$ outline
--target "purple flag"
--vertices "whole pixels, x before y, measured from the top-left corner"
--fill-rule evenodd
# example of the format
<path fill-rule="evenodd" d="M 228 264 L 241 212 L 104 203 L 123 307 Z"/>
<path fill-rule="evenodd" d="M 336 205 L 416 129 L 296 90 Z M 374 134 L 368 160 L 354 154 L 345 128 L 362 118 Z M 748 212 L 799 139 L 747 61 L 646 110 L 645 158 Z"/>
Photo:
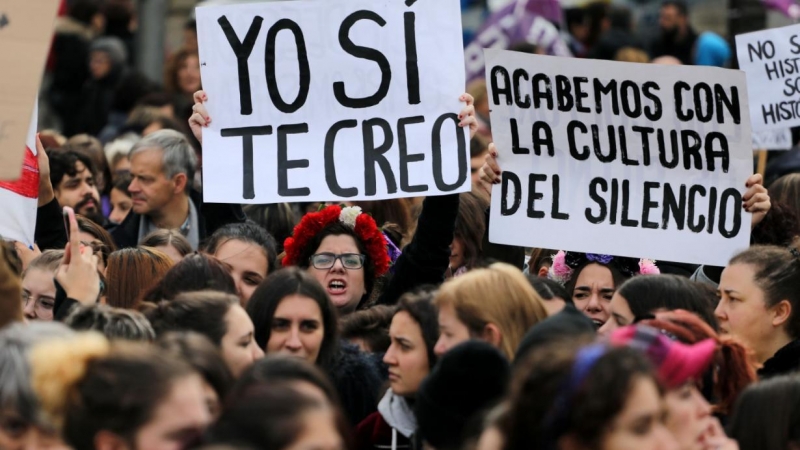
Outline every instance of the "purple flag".
<path fill-rule="evenodd" d="M 485 75 L 483 48 L 495 48 L 506 49 L 515 44 L 525 42 L 535 45 L 547 54 L 554 56 L 572 56 L 567 44 L 561 37 L 560 32 L 547 17 L 557 22 L 561 19 L 561 10 L 557 0 L 517 0 L 490 16 L 465 50 L 466 69 L 468 83 Z"/>
<path fill-rule="evenodd" d="M 800 6 L 796 1 L 792 0 L 762 0 L 762 2 L 766 8 L 779 11 L 786 15 L 788 17 L 794 20 L 800 19 Z"/>

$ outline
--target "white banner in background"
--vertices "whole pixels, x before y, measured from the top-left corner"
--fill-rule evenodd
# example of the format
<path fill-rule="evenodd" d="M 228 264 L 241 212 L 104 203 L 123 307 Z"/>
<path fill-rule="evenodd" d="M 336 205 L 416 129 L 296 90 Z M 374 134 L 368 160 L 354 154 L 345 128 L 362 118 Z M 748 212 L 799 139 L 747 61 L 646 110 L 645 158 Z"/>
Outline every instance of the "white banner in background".
<path fill-rule="evenodd" d="M 739 67 L 747 74 L 747 86 L 750 102 L 750 112 L 753 132 L 800 126 L 800 24 L 791 26 L 765 30 L 735 36 Z"/>

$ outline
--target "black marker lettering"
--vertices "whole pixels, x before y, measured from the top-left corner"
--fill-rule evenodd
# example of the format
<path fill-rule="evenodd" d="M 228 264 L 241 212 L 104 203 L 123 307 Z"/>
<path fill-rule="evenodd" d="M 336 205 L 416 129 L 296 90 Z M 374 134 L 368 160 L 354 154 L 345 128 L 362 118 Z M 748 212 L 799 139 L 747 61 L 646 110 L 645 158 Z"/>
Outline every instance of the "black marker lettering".
<path fill-rule="evenodd" d="M 333 84 L 334 95 L 339 103 L 343 106 L 356 109 L 371 107 L 380 103 L 388 93 L 392 75 L 389 61 L 381 52 L 375 49 L 354 44 L 349 36 L 350 29 L 360 20 L 370 20 L 382 27 L 386 25 L 386 21 L 381 16 L 374 12 L 366 10 L 360 10 L 347 17 L 341 24 L 338 37 L 341 48 L 347 53 L 360 59 L 365 59 L 377 63 L 381 71 L 381 81 L 378 89 L 375 94 L 362 98 L 351 98 L 346 94 L 344 82 L 339 81 Z"/>

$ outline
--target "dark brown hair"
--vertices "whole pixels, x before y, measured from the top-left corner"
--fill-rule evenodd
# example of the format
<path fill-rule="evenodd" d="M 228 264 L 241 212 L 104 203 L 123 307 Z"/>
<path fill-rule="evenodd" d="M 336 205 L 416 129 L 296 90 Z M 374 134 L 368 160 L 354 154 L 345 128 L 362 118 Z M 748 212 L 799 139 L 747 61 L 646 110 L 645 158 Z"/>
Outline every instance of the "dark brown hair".
<path fill-rule="evenodd" d="M 486 206 L 474 193 L 468 192 L 459 195 L 459 209 L 455 224 L 454 237 L 462 241 L 464 250 L 463 255 L 465 265 L 469 268 L 475 267 L 481 257 L 483 238 L 486 230 L 485 213 Z"/>
<path fill-rule="evenodd" d="M 90 305 L 75 305 L 64 323 L 74 330 L 79 331 L 96 330 L 110 339 L 122 339 L 135 341 L 152 342 L 155 338 L 155 333 L 151 325 L 144 315 L 137 311 L 126 309 L 110 307 L 102 304 L 94 304 Z"/>
<path fill-rule="evenodd" d="M 550 267 L 553 263 L 553 257 L 557 252 L 557 250 L 542 248 L 534 248 L 531 252 L 528 264 L 528 273 L 534 276 L 538 276 L 538 272 L 542 266 Z"/>
<path fill-rule="evenodd" d="M 0 329 L 11 323 L 23 320 L 23 312 L 21 300 L 21 278 L 19 272 L 21 269 L 21 263 L 17 268 L 12 259 L 16 254 L 10 244 L 3 244 L 3 250 L 0 255 Z"/>
<path fill-rule="evenodd" d="M 296 214 L 290 204 L 286 203 L 276 203 L 278 204 L 260 205 L 248 205 L 243 208 L 247 217 L 265 229 L 268 233 L 274 237 L 277 253 L 283 253 L 283 248 L 284 242 L 287 238 L 292 236 L 293 230 L 298 221 Z"/>
<path fill-rule="evenodd" d="M 277 255 L 275 239 L 262 227 L 254 222 L 249 221 L 242 223 L 234 223 L 225 225 L 215 231 L 202 246 L 204 251 L 213 255 L 226 243 L 230 241 L 239 241 L 257 246 L 263 251 L 267 264 L 267 273 L 261 274 L 265 277 L 276 268 Z"/>
<path fill-rule="evenodd" d="M 403 199 L 386 199 L 388 200 L 366 201 L 355 201 L 352 205 L 361 207 L 363 212 L 371 215 L 379 227 L 383 227 L 385 224 L 390 223 L 397 225 L 402 235 L 403 240 L 408 239 L 412 224 L 411 213 L 407 202 Z"/>
<path fill-rule="evenodd" d="M 598 448 L 608 427 L 624 407 L 631 390 L 638 379 L 645 378 L 656 382 L 649 362 L 640 351 L 626 347 L 606 348 L 586 374 L 583 382 L 571 390 L 564 382 L 570 378 L 578 356 L 580 342 L 546 345 L 529 355 L 516 372 L 509 397 L 509 408 L 500 421 L 500 426 L 507 438 L 505 450 L 518 450 L 534 448 L 557 448 L 555 444 L 561 436 L 570 435 L 587 448 Z"/>
<path fill-rule="evenodd" d="M 360 301 L 359 306 L 364 305 L 371 295 L 376 282 L 375 270 L 374 265 L 363 243 L 356 234 L 353 228 L 338 221 L 328 226 L 315 235 L 304 248 L 298 259 L 298 266 L 303 269 L 309 269 L 311 256 L 316 253 L 324 239 L 329 236 L 334 236 L 345 235 L 350 236 L 354 239 L 359 253 L 365 255 L 365 260 L 363 264 L 365 291 L 366 290 L 365 294 Z"/>
<path fill-rule="evenodd" d="M 339 322 L 340 335 L 346 340 L 361 339 L 368 346 L 370 351 L 374 353 L 385 353 L 391 343 L 389 335 L 389 328 L 396 309 L 395 307 L 384 305 L 376 305 L 364 310 L 356 311 L 341 318 Z"/>
<path fill-rule="evenodd" d="M 168 355 L 183 360 L 195 369 L 214 390 L 222 403 L 234 384 L 234 379 L 218 348 L 204 335 L 194 332 L 168 332 L 159 337 L 157 344 Z"/>
<path fill-rule="evenodd" d="M 319 308 L 322 319 L 323 339 L 316 364 L 328 370 L 333 363 L 338 347 L 337 310 L 318 281 L 304 270 L 296 267 L 288 267 L 269 275 L 254 292 L 247 304 L 246 309 L 255 326 L 255 334 L 254 338 L 260 347 L 266 351 L 266 347 L 271 335 L 273 321 L 277 308 L 286 297 L 297 295 L 309 298 L 316 302 Z"/>
<path fill-rule="evenodd" d="M 676 275 L 663 274 L 661 275 L 637 276 L 625 281 L 622 285 L 617 286 L 617 292 L 625 299 L 635 319 L 647 318 L 660 310 L 674 311 L 679 309 L 689 311 L 698 315 L 704 321 L 715 329 L 718 327 L 717 320 L 714 315 L 717 300 L 715 292 L 711 292 L 702 284 L 694 282 L 684 277 Z M 713 304 L 710 297 L 714 299 Z"/>
<path fill-rule="evenodd" d="M 753 266 L 755 270 L 754 281 L 764 293 L 764 298 L 767 306 L 772 307 L 786 299 L 791 305 L 791 315 L 785 327 L 788 334 L 793 340 L 800 337 L 800 277 L 800 255 L 794 256 L 799 251 L 775 246 L 753 246 L 738 254 L 730 261 L 729 265 L 740 264 L 745 264 Z"/>
<path fill-rule="evenodd" d="M 191 95 L 194 93 L 184 93 L 180 92 L 180 88 L 178 80 L 178 74 L 182 65 L 183 65 L 188 58 L 193 56 L 199 59 L 199 55 L 195 52 L 186 49 L 182 49 L 175 53 L 168 62 L 165 68 L 165 87 L 169 93 L 180 93 L 186 95 Z"/>
<path fill-rule="evenodd" d="M 791 208 L 796 215 L 800 217 L 800 173 L 792 173 L 783 176 L 774 181 L 769 187 L 769 192 L 773 201 L 778 201 Z"/>
<path fill-rule="evenodd" d="M 628 278 L 613 264 L 608 264 L 608 265 L 593 261 L 586 261 L 574 269 L 573 273 L 569 281 L 565 285 L 568 294 L 571 298 L 574 296 L 576 284 L 580 274 L 586 267 L 592 264 L 597 264 L 610 270 L 614 284 L 615 289 L 619 288 Z"/>
<path fill-rule="evenodd" d="M 273 354 L 257 360 L 249 367 L 243 373 L 236 381 L 230 396 L 232 401 L 242 396 L 251 386 L 260 384 L 275 385 L 281 384 L 285 385 L 298 382 L 307 382 L 319 388 L 333 405 L 340 405 L 338 393 L 328 377 L 321 369 L 303 359 L 287 355 Z"/>
<path fill-rule="evenodd" d="M 79 230 L 93 236 L 100 243 L 91 243 L 94 252 L 99 254 L 102 258 L 103 263 L 107 265 L 110 254 L 117 250 L 116 244 L 109 232 L 93 221 L 81 215 L 76 214 L 76 219 L 78 224 Z"/>
<path fill-rule="evenodd" d="M 167 332 L 184 331 L 190 331 L 199 333 L 205 336 L 215 345 L 219 347 L 224 336 L 228 332 L 225 317 L 233 305 L 238 305 L 238 298 L 233 295 L 210 291 L 204 291 L 180 294 L 174 300 L 161 302 L 153 308 L 150 304 L 144 312 L 159 337 Z"/>
<path fill-rule="evenodd" d="M 429 368 L 433 368 L 438 358 L 434 352 L 434 348 L 439 337 L 438 309 L 433 302 L 433 294 L 431 290 L 422 289 L 416 292 L 407 293 L 400 297 L 395 314 L 396 315 L 401 312 L 407 313 L 419 325 L 427 351 Z"/>
<path fill-rule="evenodd" d="M 138 248 L 128 248 L 116 251 L 109 256 L 106 274 L 107 280 L 107 301 L 110 306 L 132 309 L 136 308 L 143 294 L 160 280 L 166 274 L 173 264 L 172 260 L 160 251 L 145 247 Z"/>
<path fill-rule="evenodd" d="M 96 170 L 99 179 L 96 182 L 98 186 L 98 191 L 102 194 L 106 194 L 110 192 L 112 179 L 109 165 L 100 140 L 88 134 L 79 134 L 69 138 L 64 148 L 82 154 L 91 159 Z"/>
<path fill-rule="evenodd" d="M 314 398 L 291 387 L 256 384 L 249 387 L 238 399 L 227 406 L 218 420 L 207 432 L 207 443 L 221 443 L 250 446 L 262 449 L 282 449 L 289 448 L 305 429 L 306 425 L 302 417 L 309 411 L 330 408 L 345 449 L 352 448 L 349 437 L 350 432 L 340 410 L 332 405 L 327 405 Z"/>
<path fill-rule="evenodd" d="M 177 230 L 159 229 L 145 236 L 140 243 L 141 246 L 151 247 L 170 246 L 174 248 L 183 258 L 193 252 L 190 242 Z"/>
<path fill-rule="evenodd" d="M 795 374 L 772 378 L 755 384 L 744 391 L 740 397 L 729 425 L 729 435 L 738 442 L 739 448 L 753 450 L 796 449 L 800 444 L 800 378 Z"/>
<path fill-rule="evenodd" d="M 195 253 L 187 256 L 164 274 L 163 278 L 143 296 L 143 301 L 154 302 L 171 300 L 182 293 L 210 290 L 236 295 L 237 293 L 235 283 L 226 266 L 221 263 L 214 257 L 203 253 Z"/>

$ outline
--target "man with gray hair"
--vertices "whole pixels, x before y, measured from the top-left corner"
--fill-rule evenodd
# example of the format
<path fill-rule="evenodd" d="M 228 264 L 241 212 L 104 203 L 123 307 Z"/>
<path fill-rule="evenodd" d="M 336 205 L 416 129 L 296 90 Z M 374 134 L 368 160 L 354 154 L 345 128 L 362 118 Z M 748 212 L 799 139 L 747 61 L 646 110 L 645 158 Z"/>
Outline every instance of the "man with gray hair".
<path fill-rule="evenodd" d="M 131 149 L 130 156 L 132 182 L 128 188 L 132 198 L 132 209 L 126 218 L 111 234 L 119 248 L 135 247 L 148 234 L 159 229 L 178 229 L 189 241 L 195 251 L 203 239 L 225 224 L 246 221 L 240 205 L 216 204 L 204 204 L 200 193 L 193 189 L 197 159 L 193 149 L 184 135 L 174 130 L 161 130 L 144 137 Z"/>

